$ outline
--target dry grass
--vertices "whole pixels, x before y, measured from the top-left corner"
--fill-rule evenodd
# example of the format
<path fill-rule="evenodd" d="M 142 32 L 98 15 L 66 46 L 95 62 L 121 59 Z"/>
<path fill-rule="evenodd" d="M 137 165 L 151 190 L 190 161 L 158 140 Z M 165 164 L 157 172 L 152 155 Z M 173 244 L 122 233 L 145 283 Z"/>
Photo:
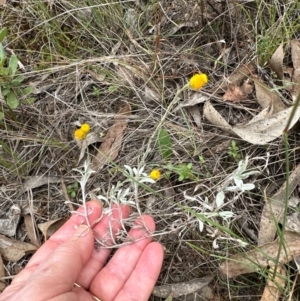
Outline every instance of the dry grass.
<path fill-rule="evenodd" d="M 149 189 L 138 189 L 141 211 L 153 215 L 157 224 L 157 238 L 165 247 L 165 261 L 158 284 L 182 282 L 214 273 L 223 259 L 243 249 L 236 242 L 228 240 L 219 241 L 220 249 L 213 249 L 213 231 L 216 236 L 231 237 L 222 228 L 206 225 L 204 232 L 199 232 L 197 218 L 183 210 L 184 205 L 194 209 L 200 206 L 196 200 L 187 199 L 184 195 L 206 197 L 212 203 L 221 184 L 237 167 L 238 160 L 227 154 L 233 138 L 237 142 L 239 159 L 250 157 L 250 168 L 261 172 L 250 179 L 257 187 L 249 193 L 229 195 L 232 201 L 224 209 L 235 212 L 235 218 L 226 223 L 216 218 L 220 224 L 245 241 L 255 244 L 263 202 L 264 189 L 270 196 L 285 180 L 285 158 L 283 141 L 278 139 L 264 146 L 253 145 L 236 138 L 213 126 L 202 115 L 201 127 L 196 125 L 189 109 L 179 110 L 175 113 L 167 110 L 177 91 L 186 84 L 191 75 L 199 71 L 209 74 L 209 83 L 203 91 L 230 124 L 246 122 L 260 110 L 253 93 L 248 99 L 237 104 L 222 101 L 222 93 L 214 93 L 241 64 L 255 63 L 259 76 L 269 79 L 273 76 L 265 64 L 279 44 L 300 36 L 298 20 L 300 2 L 296 1 L 201 1 L 168 0 L 160 1 L 40 1 L 9 1 L 0 9 L 2 26 L 8 27 L 8 34 L 4 42 L 7 52 L 14 51 L 26 69 L 21 71 L 26 77 L 25 85 L 33 85 L 35 101 L 32 105 L 21 105 L 15 111 L 8 110 L 1 99 L 2 110 L 6 118 L 0 122 L 0 182 L 1 214 L 5 213 L 12 204 L 17 203 L 24 207 L 33 204 L 36 209 L 34 216 L 37 223 L 69 215 L 68 199 L 80 206 L 82 197 L 80 189 L 73 200 L 66 194 L 63 187 L 81 180 L 73 168 L 82 167 L 84 160 L 78 163 L 79 149 L 72 135 L 79 124 L 87 121 L 98 136 L 98 142 L 88 147 L 88 153 L 93 156 L 118 111 L 126 103 L 131 104 L 132 112 L 119 155 L 113 164 L 108 164 L 88 181 L 86 186 L 87 196 L 106 193 L 118 181 L 124 181 L 124 164 L 134 167 L 144 165 L 147 173 L 156 166 L 164 172 L 166 163 L 157 149 L 157 134 L 150 140 L 152 134 L 158 132 L 162 116 L 167 115 L 162 125 L 170 134 L 173 153 L 169 163 L 174 166 L 180 163 L 192 163 L 195 178 L 179 181 L 176 173 L 172 172 L 169 179 L 163 178 Z M 216 277 L 211 285 L 216 300 L 258 300 L 264 286 L 261 275 L 256 274 L 234 280 L 223 280 Z M 64 183 L 51 183 L 23 191 L 28 176 L 62 177 Z M 299 163 L 299 136 L 295 130 L 289 134 L 289 152 L 291 168 Z M 186 91 L 180 95 L 179 102 L 188 100 L 195 92 Z M 15 237 L 26 241 L 22 224 Z M 6 262 L 9 272 L 14 275 L 14 264 Z M 204 104 L 198 104 L 199 111 L 201 116 Z M 150 300 L 164 300 L 152 296 Z M 297 300 L 297 291 L 293 300 Z"/>

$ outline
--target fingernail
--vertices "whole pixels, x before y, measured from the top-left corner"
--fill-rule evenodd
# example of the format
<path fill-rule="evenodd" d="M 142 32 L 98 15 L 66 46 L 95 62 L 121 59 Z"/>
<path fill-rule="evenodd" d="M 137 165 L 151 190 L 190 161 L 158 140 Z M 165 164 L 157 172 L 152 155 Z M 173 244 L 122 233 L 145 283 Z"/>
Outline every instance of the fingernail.
<path fill-rule="evenodd" d="M 92 206 L 88 206 L 87 210 L 87 214 L 90 215 L 94 212 L 94 207 Z"/>
<path fill-rule="evenodd" d="M 73 236 L 77 236 L 76 237 L 84 235 L 85 236 L 88 232 L 90 228 L 86 225 L 79 225 L 76 229 Z"/>

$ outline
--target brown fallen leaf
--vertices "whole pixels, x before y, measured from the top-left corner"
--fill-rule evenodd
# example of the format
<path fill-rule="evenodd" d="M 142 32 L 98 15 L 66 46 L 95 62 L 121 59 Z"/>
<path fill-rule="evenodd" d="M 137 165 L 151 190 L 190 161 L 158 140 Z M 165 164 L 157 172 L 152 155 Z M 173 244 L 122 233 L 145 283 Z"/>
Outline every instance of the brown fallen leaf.
<path fill-rule="evenodd" d="M 191 280 L 191 281 L 184 282 L 171 284 L 167 285 L 157 286 L 154 289 L 152 293 L 155 296 L 163 298 L 166 298 L 172 294 L 172 297 L 176 297 L 175 298 L 195 292 L 208 285 L 214 277 L 213 275 L 209 275 L 204 277 Z"/>
<path fill-rule="evenodd" d="M 100 136 L 100 135 L 93 132 L 87 135 L 86 138 L 80 141 L 77 141 L 77 143 L 80 149 L 80 153 L 79 158 L 77 164 L 78 166 L 85 154 L 85 151 L 88 147 L 90 145 L 98 142 L 102 142 L 103 141 L 103 137 Z"/>
<path fill-rule="evenodd" d="M 61 218 L 59 219 L 51 220 L 44 223 L 42 223 L 38 224 L 38 228 L 40 229 L 44 236 L 45 240 L 46 240 L 58 230 L 58 229 L 67 221 Z"/>
<path fill-rule="evenodd" d="M 0 258 L 0 292 L 1 294 L 6 287 L 6 284 L 4 279 L 1 279 L 5 277 L 5 271 L 3 262 L 2 257 L 1 255 Z"/>
<path fill-rule="evenodd" d="M 120 111 L 114 120 L 114 124 L 110 127 L 100 147 L 96 156 L 93 160 L 91 165 L 92 169 L 99 171 L 103 166 L 112 161 L 118 156 L 120 148 L 122 143 L 124 132 L 127 126 L 128 120 L 131 112 L 131 108 L 129 104 L 126 104 Z"/>
<path fill-rule="evenodd" d="M 17 226 L 18 226 L 21 215 L 21 207 L 18 205 L 16 204 L 12 206 L 9 209 L 8 213 L 6 214 L 6 218 L 0 219 L 0 233 L 4 235 L 10 236 L 14 236 L 16 232 Z"/>
<path fill-rule="evenodd" d="M 240 86 L 243 81 L 244 80 L 253 72 L 256 70 L 256 67 L 254 63 L 250 63 L 250 64 L 244 66 L 244 65 L 239 66 L 229 77 L 227 81 L 223 81 L 219 84 L 216 84 L 215 87 L 217 88 L 213 88 L 210 92 L 217 93 L 222 93 L 227 90 L 228 84 L 228 82 L 235 85 Z"/>
<path fill-rule="evenodd" d="M 39 236 L 38 231 L 36 231 L 36 224 L 34 219 L 32 215 L 24 215 L 24 221 L 27 232 L 28 237 L 33 245 L 37 247 L 39 247 L 41 246 L 41 242 Z"/>
<path fill-rule="evenodd" d="M 10 239 L 2 235 L 0 235 L 0 254 L 7 260 L 12 262 L 16 262 L 26 255 L 30 254 L 36 251 L 37 249 L 38 248 L 28 243 L 18 241 Z"/>
<path fill-rule="evenodd" d="M 266 244 L 260 247 L 256 247 L 250 251 L 233 255 L 224 262 L 223 262 L 219 268 L 219 270 L 224 277 L 232 278 L 243 274 L 256 272 L 270 265 L 273 261 L 279 264 L 285 264 L 292 260 L 296 256 L 300 255 L 300 234 L 295 232 L 286 231 L 283 233 L 284 241 L 286 248 L 282 247 L 282 243 L 279 236 L 275 241 Z M 280 248 L 280 255 L 279 253 Z"/>
<path fill-rule="evenodd" d="M 253 91 L 253 85 L 249 83 L 249 81 L 247 80 L 245 81 L 244 81 L 241 87 L 242 91 L 247 95 L 252 93 Z"/>
<path fill-rule="evenodd" d="M 258 236 L 258 246 L 262 245 L 266 243 L 272 242 L 275 237 L 277 228 L 275 223 L 282 222 L 286 196 L 286 181 L 275 194 L 270 198 L 265 197 L 265 204 L 262 212 L 260 224 L 260 230 Z M 289 196 L 291 194 L 300 182 L 300 164 L 291 172 L 289 179 Z"/>
<path fill-rule="evenodd" d="M 291 54 L 294 70 L 292 78 L 292 80 L 294 84 L 291 94 L 294 102 L 297 99 L 298 95 L 300 92 L 300 41 L 294 40 L 292 40 L 291 43 Z"/>
<path fill-rule="evenodd" d="M 278 301 L 285 286 L 285 284 L 286 274 L 283 266 L 281 264 L 280 266 L 276 268 L 275 265 L 272 265 L 269 270 L 269 277 L 266 281 L 266 285 L 260 301 Z M 276 269 L 276 275 L 275 277 L 273 276 L 275 271 Z"/>
<path fill-rule="evenodd" d="M 267 86 L 257 78 L 253 78 L 254 83 L 255 87 L 256 97 L 258 102 L 261 106 L 263 109 L 269 107 L 271 104 L 273 108 L 272 112 L 274 114 L 287 108 L 286 107 L 285 105 L 281 100 L 278 94 L 275 93 L 271 91 L 269 87 Z"/>
<path fill-rule="evenodd" d="M 209 98 L 207 95 L 201 94 L 199 92 L 195 92 L 190 96 L 188 100 L 181 103 L 174 109 L 174 112 L 176 112 L 180 109 L 186 107 L 192 107 L 197 105 L 198 104 L 206 102 Z"/>
<path fill-rule="evenodd" d="M 283 43 L 281 43 L 275 51 L 272 56 L 269 62 L 270 67 L 276 74 L 279 79 L 282 80 L 284 76 L 283 67 L 284 51 L 283 47 Z"/>
<path fill-rule="evenodd" d="M 43 175 L 39 176 L 33 176 L 27 177 L 26 181 L 23 183 L 22 192 L 28 191 L 46 184 L 54 183 L 58 183 L 61 181 L 61 177 L 57 176 L 46 176 Z"/>
<path fill-rule="evenodd" d="M 234 84 L 229 84 L 226 92 L 223 96 L 223 100 L 226 101 L 230 101 L 235 102 L 233 103 L 239 102 L 247 97 L 247 94 L 238 86 Z"/>
<path fill-rule="evenodd" d="M 269 108 L 266 108 L 246 124 L 231 126 L 228 123 L 223 117 L 213 106 L 208 100 L 204 106 L 204 116 L 213 124 L 225 131 L 229 133 L 237 136 L 248 142 L 256 145 L 260 145 L 265 144 L 281 136 L 286 125 L 288 119 L 294 107 L 291 107 L 272 115 L 269 114 Z M 298 107 L 294 115 L 290 124 L 289 129 L 293 127 L 300 117 L 300 107 Z"/>
<path fill-rule="evenodd" d="M 191 116 L 198 127 L 202 129 L 202 118 L 200 110 L 197 106 L 194 106 L 186 108 L 187 111 Z"/>

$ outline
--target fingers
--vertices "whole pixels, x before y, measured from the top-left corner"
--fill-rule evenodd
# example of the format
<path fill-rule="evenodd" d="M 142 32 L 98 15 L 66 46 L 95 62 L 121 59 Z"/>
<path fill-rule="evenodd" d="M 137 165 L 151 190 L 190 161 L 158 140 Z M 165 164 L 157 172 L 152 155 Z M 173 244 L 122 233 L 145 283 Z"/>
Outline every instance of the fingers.
<path fill-rule="evenodd" d="M 160 272 L 163 260 L 163 249 L 162 245 L 157 242 L 153 242 L 147 245 L 140 257 L 132 273 L 120 292 L 113 301 L 127 301 L 135 300 L 144 301 L 148 301 L 156 282 Z"/>
<path fill-rule="evenodd" d="M 136 226 L 135 228 L 130 230 L 129 235 L 132 239 L 136 239 L 136 242 L 120 248 L 117 251 L 113 257 L 101 271 L 96 276 L 92 282 L 90 287 L 90 291 L 99 298 L 108 301 L 114 300 L 114 299 L 122 290 L 127 280 L 132 274 L 141 259 L 145 262 L 145 257 L 142 255 L 147 246 L 150 244 L 151 240 L 149 233 L 154 231 L 155 227 L 153 219 L 149 216 L 141 216 L 135 224 L 140 226 L 138 230 Z M 134 285 L 134 290 L 141 290 L 143 286 L 141 287 Z M 156 275 L 150 275 L 150 277 L 154 279 Z M 143 238 L 145 239 L 138 240 L 138 239 Z M 148 228 L 148 232 L 145 230 Z M 150 249 L 151 252 L 152 247 Z"/>
<path fill-rule="evenodd" d="M 25 269 L 20 273 L 15 278 L 12 284 L 25 281 L 29 277 L 39 264 L 45 260 L 57 247 L 72 236 L 75 232 L 75 228 L 82 224 L 86 224 L 86 218 L 82 215 L 84 212 L 84 208 L 80 207 L 77 211 L 79 213 L 74 213 L 70 219 L 55 233 L 54 233 L 46 243 L 41 246 L 28 263 Z M 102 212 L 102 206 L 100 202 L 96 201 L 91 201 L 87 203 L 88 218 L 90 225 L 101 216 Z"/>
<path fill-rule="evenodd" d="M 64 294 L 72 291 L 76 279 L 83 267 L 91 256 L 94 246 L 94 235 L 92 230 L 85 225 L 81 225 L 68 240 L 60 245 L 50 254 L 46 260 L 39 265 L 26 281 L 26 285 L 14 295 L 14 300 L 33 300 L 38 295 L 38 300 L 47 300 Z"/>
<path fill-rule="evenodd" d="M 93 229 L 96 238 L 102 242 L 106 246 L 112 246 L 114 241 L 115 236 L 117 232 L 122 226 L 120 221 L 123 219 L 128 217 L 130 212 L 130 207 L 122 205 L 121 206 L 113 205 L 111 214 L 106 214 L 103 218 Z M 91 283 L 94 278 L 102 268 L 106 262 L 109 255 L 112 249 L 102 247 L 98 250 L 94 250 L 90 259 L 84 267 L 76 281 L 79 285 L 85 288 L 89 288 Z"/>

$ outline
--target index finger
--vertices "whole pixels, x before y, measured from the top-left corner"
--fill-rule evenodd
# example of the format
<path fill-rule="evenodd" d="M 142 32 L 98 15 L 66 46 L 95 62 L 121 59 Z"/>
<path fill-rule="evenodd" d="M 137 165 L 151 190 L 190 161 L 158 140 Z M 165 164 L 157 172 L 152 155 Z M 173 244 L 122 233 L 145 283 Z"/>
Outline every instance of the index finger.
<path fill-rule="evenodd" d="M 33 256 L 28 263 L 25 268 L 15 278 L 13 282 L 25 281 L 32 273 L 43 260 L 49 256 L 58 246 L 69 239 L 73 235 L 76 230 L 76 228 L 83 224 L 86 225 L 86 220 L 83 215 L 85 211 L 84 207 L 80 207 L 65 224 L 44 243 Z M 101 216 L 102 212 L 102 204 L 98 201 L 91 201 L 86 204 L 87 208 L 88 216 L 89 223 L 91 224 L 95 221 Z"/>

